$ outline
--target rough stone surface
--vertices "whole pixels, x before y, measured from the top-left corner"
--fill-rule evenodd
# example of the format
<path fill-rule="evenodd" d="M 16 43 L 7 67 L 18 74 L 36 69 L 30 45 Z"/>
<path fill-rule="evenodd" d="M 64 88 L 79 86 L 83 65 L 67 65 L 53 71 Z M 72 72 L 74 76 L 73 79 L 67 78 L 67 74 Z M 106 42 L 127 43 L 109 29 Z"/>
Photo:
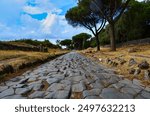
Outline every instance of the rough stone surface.
<path fill-rule="evenodd" d="M 83 92 L 81 91 L 85 90 L 85 86 L 81 83 L 76 84 L 72 85 L 72 91 L 75 92 Z"/>
<path fill-rule="evenodd" d="M 131 99 L 134 97 L 132 95 L 119 92 L 117 89 L 111 88 L 107 88 L 103 89 L 102 93 L 99 95 L 103 98 L 108 99 Z"/>
<path fill-rule="evenodd" d="M 4 90 L 8 89 L 8 86 L 0 86 L 0 92 L 4 91 Z"/>
<path fill-rule="evenodd" d="M 40 66 L 33 70 L 26 72 L 22 75 L 0 84 L 0 98 L 5 99 L 28 99 L 26 98 L 33 99 L 61 99 L 77 98 L 92 99 L 127 99 L 131 98 L 142 99 L 150 99 L 150 87 L 145 87 L 140 81 L 136 79 L 130 80 L 124 78 L 120 75 L 116 75 L 112 69 L 108 69 L 101 65 L 100 65 L 88 58 L 75 52 L 72 52 L 57 58 Z M 111 59 L 107 59 L 107 63 L 115 66 L 116 65 Z M 133 59 L 130 60 L 130 65 L 135 65 L 136 61 Z M 118 58 L 119 63 L 125 63 L 122 58 Z M 145 79 L 148 80 L 149 78 L 149 73 L 147 73 Z M 134 74 L 138 74 L 140 71 L 134 71 Z"/>
<path fill-rule="evenodd" d="M 0 98 L 6 97 L 7 96 L 15 94 L 14 93 L 14 89 L 10 88 L 6 90 L 1 93 L 0 94 Z"/>
<path fill-rule="evenodd" d="M 148 62 L 144 60 L 145 61 L 143 61 L 137 66 L 141 69 L 148 69 L 149 67 L 149 63 Z"/>
<path fill-rule="evenodd" d="M 138 63 L 134 60 L 136 59 L 131 58 L 129 61 L 129 66 L 132 66 L 137 64 Z"/>
<path fill-rule="evenodd" d="M 2 99 L 27 99 L 27 97 L 24 97 L 20 95 L 12 95 L 10 96 L 5 97 Z"/>
<path fill-rule="evenodd" d="M 15 91 L 16 94 L 19 95 L 25 94 L 30 91 L 31 91 L 31 88 L 17 88 Z"/>
<path fill-rule="evenodd" d="M 44 96 L 44 91 L 36 91 L 30 95 L 29 94 L 29 98 L 33 99 L 36 98 L 43 98 Z"/>
<path fill-rule="evenodd" d="M 92 95 L 99 96 L 101 91 L 100 89 L 93 89 L 91 90 L 87 90 L 83 91 L 83 96 L 84 98 L 88 96 L 94 96 Z"/>

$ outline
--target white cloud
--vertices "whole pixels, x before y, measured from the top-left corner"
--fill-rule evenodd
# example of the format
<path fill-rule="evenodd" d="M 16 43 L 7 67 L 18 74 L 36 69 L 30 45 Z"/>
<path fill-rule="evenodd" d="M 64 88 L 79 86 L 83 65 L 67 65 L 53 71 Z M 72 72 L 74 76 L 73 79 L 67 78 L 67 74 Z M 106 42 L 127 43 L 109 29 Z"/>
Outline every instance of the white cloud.
<path fill-rule="evenodd" d="M 42 21 L 42 32 L 47 33 L 45 34 L 50 34 L 51 32 L 51 28 L 56 21 L 57 16 L 54 14 L 48 14 L 47 18 L 46 19 Z"/>
<path fill-rule="evenodd" d="M 40 14 L 44 12 L 44 10 L 43 12 L 40 8 L 36 7 L 28 6 L 26 6 L 23 8 L 24 12 L 31 14 Z"/>
<path fill-rule="evenodd" d="M 60 15 L 63 9 L 60 8 L 63 7 L 63 2 L 65 6 L 66 5 L 70 4 L 70 0 L 68 0 L 68 2 L 65 0 L 55 1 L 55 4 L 49 1 L 53 1 L 51 0 L 35 0 L 36 6 L 27 5 L 27 1 L 31 1 L 29 0 L 12 0 L 14 1 L 8 0 L 0 0 L 0 39 L 9 39 L 29 38 L 33 38 L 37 39 L 42 40 L 46 38 L 49 39 L 54 42 L 55 41 L 58 39 L 65 39 L 70 38 L 74 35 L 83 32 L 84 32 L 88 31 L 82 28 L 73 28 L 72 26 L 68 25 L 64 15 Z M 40 14 L 42 13 L 46 13 L 48 14 L 46 18 L 42 20 L 38 20 L 33 18 L 29 15 L 27 14 Z M 57 6 L 58 2 L 59 4 L 60 7 Z M 28 13 L 26 14 L 22 13 L 24 12 Z"/>

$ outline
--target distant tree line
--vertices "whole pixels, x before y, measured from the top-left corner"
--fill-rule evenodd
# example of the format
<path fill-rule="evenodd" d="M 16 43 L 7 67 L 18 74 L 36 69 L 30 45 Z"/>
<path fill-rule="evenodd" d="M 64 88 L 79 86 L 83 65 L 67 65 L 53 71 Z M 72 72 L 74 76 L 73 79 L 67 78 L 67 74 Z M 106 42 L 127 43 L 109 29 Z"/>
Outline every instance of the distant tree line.
<path fill-rule="evenodd" d="M 49 48 L 60 48 L 60 46 L 52 44 L 49 40 L 45 39 L 44 41 L 40 41 L 31 39 L 19 39 L 21 40 L 16 40 L 13 42 L 22 42 L 30 45 L 37 46 L 41 46 Z"/>
<path fill-rule="evenodd" d="M 66 39 L 61 41 L 57 40 L 57 44 L 63 47 L 63 46 L 67 48 L 68 49 L 82 50 L 88 48 L 90 46 L 91 42 L 92 41 L 90 41 L 92 36 L 89 34 L 85 33 L 81 33 L 79 34 L 78 34 L 72 37 L 72 39 Z"/>

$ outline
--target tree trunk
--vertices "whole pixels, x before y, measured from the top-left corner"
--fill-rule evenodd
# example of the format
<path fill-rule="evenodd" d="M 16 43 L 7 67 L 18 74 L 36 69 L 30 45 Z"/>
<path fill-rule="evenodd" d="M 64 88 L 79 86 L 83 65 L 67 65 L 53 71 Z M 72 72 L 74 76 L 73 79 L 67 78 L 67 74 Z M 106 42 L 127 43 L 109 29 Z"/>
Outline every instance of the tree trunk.
<path fill-rule="evenodd" d="M 116 51 L 116 46 L 115 33 L 115 28 L 114 30 L 115 26 L 114 28 L 114 23 L 110 23 L 109 26 L 110 24 L 110 30 L 109 31 L 110 35 L 111 49 L 112 51 Z"/>
<path fill-rule="evenodd" d="M 100 51 L 100 44 L 98 36 L 98 34 L 95 35 L 97 46 L 97 51 Z"/>

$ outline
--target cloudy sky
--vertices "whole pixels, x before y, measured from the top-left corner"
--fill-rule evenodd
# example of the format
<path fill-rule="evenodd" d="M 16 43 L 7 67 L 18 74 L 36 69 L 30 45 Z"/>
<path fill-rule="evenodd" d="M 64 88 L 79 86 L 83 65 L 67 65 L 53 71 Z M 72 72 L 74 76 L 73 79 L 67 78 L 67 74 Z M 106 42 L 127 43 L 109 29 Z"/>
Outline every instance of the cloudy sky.
<path fill-rule="evenodd" d="M 72 26 L 68 25 L 66 20 L 65 19 L 65 14 L 68 9 L 76 5 L 77 1 L 78 0 L 0 0 L 0 40 L 8 40 L 24 38 L 30 38 L 42 40 L 46 38 L 53 42 L 54 42 L 59 39 L 66 39 L 70 38 L 74 35 L 83 32 L 88 32 L 88 31 L 82 28 L 73 28 Z"/>

